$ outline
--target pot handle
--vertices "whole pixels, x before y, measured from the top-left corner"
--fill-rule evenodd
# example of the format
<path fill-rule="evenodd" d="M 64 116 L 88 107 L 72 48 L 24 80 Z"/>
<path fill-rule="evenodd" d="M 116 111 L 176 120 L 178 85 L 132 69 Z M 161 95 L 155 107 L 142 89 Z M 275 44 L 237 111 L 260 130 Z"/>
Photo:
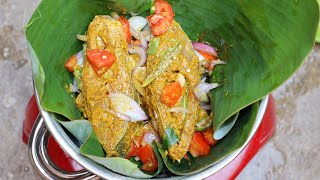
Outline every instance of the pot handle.
<path fill-rule="evenodd" d="M 28 146 L 28 150 L 29 158 L 31 162 L 35 168 L 44 178 L 49 179 L 86 179 L 84 180 L 98 179 L 97 176 L 84 169 L 84 170 L 73 172 L 68 172 L 61 169 L 54 164 L 51 159 L 49 155 L 47 150 L 47 146 L 50 135 L 50 133 L 46 127 L 43 118 L 39 115 L 38 115 L 31 132 L 29 139 Z"/>

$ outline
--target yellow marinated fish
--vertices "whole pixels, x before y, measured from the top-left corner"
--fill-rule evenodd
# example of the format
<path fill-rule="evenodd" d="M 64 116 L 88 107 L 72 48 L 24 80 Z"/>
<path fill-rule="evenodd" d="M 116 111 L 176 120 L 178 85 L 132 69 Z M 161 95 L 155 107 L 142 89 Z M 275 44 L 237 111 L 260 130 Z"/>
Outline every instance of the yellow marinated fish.
<path fill-rule="evenodd" d="M 125 135 L 128 128 L 137 126 L 136 124 L 121 120 L 111 108 L 111 102 L 108 96 L 109 93 L 121 93 L 133 98 L 134 94 L 134 89 L 131 82 L 131 68 L 129 65 L 131 60 L 128 53 L 128 48 L 122 26 L 120 22 L 108 16 L 96 16 L 89 26 L 87 33 L 87 50 L 96 49 L 106 50 L 115 55 L 116 60 L 112 66 L 99 78 L 89 63 L 85 60 L 83 69 L 82 80 L 82 92 L 77 99 L 77 104 L 92 125 L 95 132 L 107 155 L 108 156 L 118 156 L 117 146 L 121 140 Z"/>
<path fill-rule="evenodd" d="M 171 63 L 162 74 L 151 82 L 146 88 L 146 95 L 145 100 L 147 104 L 148 111 L 151 118 L 155 120 L 159 130 L 160 136 L 162 136 L 167 128 L 173 128 L 175 132 L 179 137 L 179 141 L 171 147 L 168 151 L 169 156 L 174 160 L 181 160 L 188 150 L 192 136 L 195 130 L 195 125 L 197 121 L 207 115 L 205 111 L 200 108 L 200 103 L 193 94 L 193 89 L 200 81 L 199 60 L 195 54 L 191 42 L 188 37 L 177 22 L 173 21 L 172 25 L 167 32 L 154 38 L 160 38 L 160 42 L 154 54 L 149 54 L 147 61 L 147 74 L 151 74 L 157 70 L 162 60 L 164 55 L 174 47 L 178 45 L 179 50 L 177 55 L 176 55 Z M 163 88 L 169 83 L 177 81 L 177 74 L 180 73 L 185 77 L 186 82 L 183 88 L 183 96 L 187 96 L 187 108 L 189 112 L 185 114 L 178 112 L 169 112 L 170 107 L 163 103 L 160 98 Z M 175 106 L 181 106 L 181 98 Z"/>

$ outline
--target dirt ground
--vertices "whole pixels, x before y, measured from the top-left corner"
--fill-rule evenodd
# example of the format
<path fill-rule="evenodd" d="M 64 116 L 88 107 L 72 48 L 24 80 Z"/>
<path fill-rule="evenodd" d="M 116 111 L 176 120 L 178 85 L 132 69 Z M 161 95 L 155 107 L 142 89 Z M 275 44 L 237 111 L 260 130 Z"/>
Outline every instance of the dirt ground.
<path fill-rule="evenodd" d="M 316 114 L 320 108 L 320 45 L 317 45 L 309 56 L 304 64 L 293 77 L 273 93 L 276 101 L 277 123 L 277 132 L 245 169 L 237 179 L 291 179 L 316 179 L 320 177 L 320 158 L 319 154 L 320 146 L 320 119 Z M 0 117 L 2 118 L 0 128 L 0 135 L 2 139 L 0 143 L 0 179 L 41 179 L 30 164 L 27 153 L 27 146 L 22 143 L 21 137 L 25 106 L 33 93 L 33 89 L 31 71 L 31 67 L 23 28 L 40 0 L 0 0 L 0 70 L 1 74 L 0 83 Z"/>

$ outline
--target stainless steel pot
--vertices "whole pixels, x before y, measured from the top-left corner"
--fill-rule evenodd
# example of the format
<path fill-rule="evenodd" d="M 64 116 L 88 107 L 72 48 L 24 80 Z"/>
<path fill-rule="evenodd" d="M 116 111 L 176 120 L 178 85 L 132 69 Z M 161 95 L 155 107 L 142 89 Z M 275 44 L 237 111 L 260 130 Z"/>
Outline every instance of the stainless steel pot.
<path fill-rule="evenodd" d="M 94 179 L 98 177 L 115 180 L 118 179 L 136 179 L 118 174 L 94 162 L 81 154 L 78 147 L 67 134 L 59 123 L 55 121 L 51 114 L 45 110 L 41 108 L 38 94 L 35 89 L 38 106 L 41 114 L 39 116 L 32 130 L 29 141 L 29 154 L 31 161 L 42 176 L 48 179 Z M 257 130 L 263 118 L 268 102 L 268 95 L 261 100 L 261 101 L 258 113 L 255 122 L 248 138 L 242 147 L 235 151 L 225 158 L 216 164 L 198 173 L 188 176 L 177 176 L 171 177 L 168 179 L 182 179 L 186 180 L 197 179 L 203 179 L 215 173 L 224 167 L 229 163 L 236 158 L 249 142 Z M 64 151 L 69 154 L 72 158 L 85 168 L 85 170 L 73 173 L 65 172 L 54 166 L 46 152 L 46 145 L 49 135 L 49 131 Z"/>

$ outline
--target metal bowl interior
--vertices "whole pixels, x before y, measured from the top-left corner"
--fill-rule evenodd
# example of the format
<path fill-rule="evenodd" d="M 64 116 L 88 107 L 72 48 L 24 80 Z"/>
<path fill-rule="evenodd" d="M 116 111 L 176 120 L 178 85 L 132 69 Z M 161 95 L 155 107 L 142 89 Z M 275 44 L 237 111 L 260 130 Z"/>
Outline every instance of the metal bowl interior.
<path fill-rule="evenodd" d="M 35 88 L 36 98 L 40 112 L 43 118 L 48 129 L 52 135 L 64 151 L 68 153 L 71 157 L 87 170 L 96 175 L 102 178 L 107 179 L 136 179 L 132 178 L 118 174 L 98 164 L 84 156 L 80 154 L 79 148 L 72 140 L 59 123 L 54 119 L 52 114 L 40 107 L 39 97 Z M 249 142 L 257 130 L 263 118 L 267 105 L 269 96 L 266 96 L 261 100 L 260 105 L 256 119 L 252 129 L 247 139 L 243 145 L 238 149 L 234 151 L 229 155 L 216 164 L 198 173 L 192 175 L 186 176 L 173 176 L 168 179 L 182 179 L 186 180 L 197 179 L 203 179 L 215 173 L 224 167 L 238 156 L 241 152 L 246 146 Z"/>

